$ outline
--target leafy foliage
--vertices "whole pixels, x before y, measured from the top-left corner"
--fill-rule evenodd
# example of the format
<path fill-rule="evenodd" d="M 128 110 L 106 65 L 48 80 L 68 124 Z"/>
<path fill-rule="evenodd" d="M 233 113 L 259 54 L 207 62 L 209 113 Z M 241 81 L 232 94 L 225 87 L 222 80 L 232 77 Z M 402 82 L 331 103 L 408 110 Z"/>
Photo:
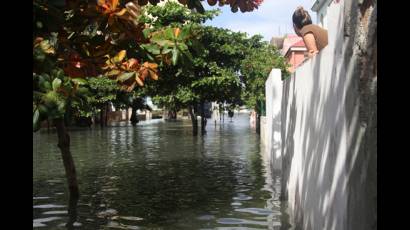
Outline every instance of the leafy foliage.
<path fill-rule="evenodd" d="M 258 48 L 251 49 L 246 57 L 241 62 L 241 69 L 240 71 L 242 75 L 241 78 L 245 88 L 242 93 L 242 98 L 245 103 L 249 108 L 253 108 L 259 113 L 261 112 L 260 103 L 265 101 L 265 83 L 267 79 L 272 68 L 277 68 L 281 69 L 284 75 L 290 74 L 287 71 L 287 67 L 286 60 L 280 54 L 276 48 L 272 46 L 265 42 L 259 42 L 263 45 Z"/>
<path fill-rule="evenodd" d="M 211 27 L 207 27 L 200 24 L 204 18 L 211 18 L 217 15 L 218 11 L 214 11 L 206 12 L 205 15 L 196 13 L 181 14 L 186 9 L 177 3 L 168 2 L 163 6 L 153 6 L 146 9 L 149 15 L 153 14 L 155 19 L 154 25 L 161 27 L 169 25 L 186 28 L 190 28 L 195 39 L 191 39 L 184 48 L 194 55 L 193 57 L 182 56 L 189 60 L 189 66 L 184 59 L 178 65 L 170 65 L 161 67 L 160 71 L 168 77 L 159 80 L 148 87 L 149 94 L 153 95 L 153 101 L 161 106 L 164 106 L 170 110 L 177 110 L 191 106 L 195 107 L 200 103 L 207 101 L 236 101 L 236 98 L 240 98 L 241 85 L 237 72 L 239 69 L 240 60 L 244 58 L 244 51 L 246 35 L 242 33 L 234 33 L 228 30 Z M 170 19 L 176 19 L 172 22 Z"/>
<path fill-rule="evenodd" d="M 33 6 L 34 26 L 33 37 L 33 58 L 34 62 L 33 71 L 33 89 L 35 97 L 33 101 L 33 128 L 38 128 L 38 122 L 47 118 L 52 119 L 64 116 L 66 112 L 74 111 L 82 116 L 88 116 L 103 104 L 117 99 L 115 95 L 121 90 L 131 92 L 137 85 L 142 86 L 147 79 L 157 80 L 159 76 L 158 65 L 171 64 L 169 60 L 175 65 L 182 55 L 191 57 L 184 42 L 190 39 L 190 30 L 175 27 L 151 29 L 141 18 L 141 6 L 132 2 L 113 0 L 100 0 L 93 2 L 82 0 L 68 0 L 62 5 L 55 1 L 35 0 Z M 151 45 L 158 49 L 145 49 Z M 80 96 L 76 94 L 82 92 Z"/>
<path fill-rule="evenodd" d="M 100 105 L 109 101 L 126 105 L 130 98 L 135 98 L 134 90 L 136 86 L 144 86 L 146 81 L 162 79 L 161 74 L 167 77 L 162 83 L 144 91 L 158 92 L 164 84 L 180 82 L 168 90 L 164 90 L 172 98 L 179 98 L 181 102 L 194 103 L 198 100 L 209 100 L 211 93 L 203 96 L 206 87 L 211 88 L 226 86 L 236 89 L 238 84 L 234 77 L 237 73 L 238 65 L 216 59 L 221 52 L 228 60 L 232 60 L 238 51 L 228 47 L 202 52 L 200 43 L 204 44 L 206 35 L 201 42 L 196 41 L 203 35 L 209 33 L 198 25 L 215 16 L 217 11 L 205 12 L 202 5 L 203 0 L 179 0 L 180 3 L 203 14 L 192 12 L 176 3 L 166 2 L 175 6 L 163 8 L 154 6 L 161 0 L 140 0 L 136 1 L 102 0 L 93 1 L 83 0 L 68 0 L 63 2 L 54 0 L 33 0 L 33 6 L 33 118 L 33 128 L 37 130 L 39 122 L 44 119 L 62 117 L 69 110 L 88 117 Z M 216 0 L 207 2 L 211 5 L 229 5 L 234 10 L 239 7 L 242 12 L 254 10 L 261 4 L 262 0 Z M 206 69 L 213 62 L 218 64 L 213 71 Z M 220 92 L 214 92 L 212 99 L 217 95 L 228 97 Z M 209 77 L 195 83 L 198 77 Z M 195 91 L 186 90 L 194 85 Z M 229 35 L 217 43 L 227 40 Z M 166 96 L 165 92 L 156 95 Z M 152 4 L 143 9 L 148 3 Z M 222 79 L 216 79 L 217 75 Z M 151 16 L 147 16 L 147 11 Z"/>

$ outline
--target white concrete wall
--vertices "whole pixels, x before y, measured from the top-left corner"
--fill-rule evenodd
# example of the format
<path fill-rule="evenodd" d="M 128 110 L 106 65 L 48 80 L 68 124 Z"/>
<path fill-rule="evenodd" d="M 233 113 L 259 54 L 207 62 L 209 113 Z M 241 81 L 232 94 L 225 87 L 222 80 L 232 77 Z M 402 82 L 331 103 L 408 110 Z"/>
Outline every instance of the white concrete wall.
<path fill-rule="evenodd" d="M 263 147 L 263 151 L 271 165 L 282 160 L 282 199 L 288 200 L 290 220 L 295 229 L 312 230 L 364 230 L 377 229 L 377 9 L 377 1 L 372 1 L 363 7 L 359 0 L 347 0 L 343 1 L 332 1 L 326 10 L 329 45 L 315 57 L 302 64 L 291 77 L 281 82 L 275 80 L 280 79 L 280 74 L 273 70 L 266 82 L 266 117 L 261 118 L 261 136 Z M 281 153 L 278 159 L 277 144 L 281 145 Z"/>
<path fill-rule="evenodd" d="M 266 147 L 264 148 L 266 149 L 267 138 L 266 137 L 266 133 L 268 130 L 267 131 L 266 120 L 266 116 L 261 116 L 260 119 L 260 132 L 261 144 Z M 268 154 L 268 152 L 264 151 L 263 154 Z"/>
<path fill-rule="evenodd" d="M 319 55 L 300 66 L 290 78 L 284 81 L 284 114 L 285 112 L 283 131 L 284 142 L 283 155 L 289 159 L 288 167 L 285 171 L 289 175 L 286 182 L 289 206 L 295 221 L 301 225 L 303 229 L 346 229 L 346 210 L 347 200 L 346 185 L 347 181 L 346 162 L 347 151 L 346 140 L 347 136 L 346 117 L 344 105 L 349 79 L 346 79 L 344 65 L 341 55 L 343 51 L 341 45 L 335 46 L 341 33 L 343 23 L 341 22 L 343 14 L 342 4 L 332 4 L 327 11 L 329 24 L 334 26 L 329 26 L 328 30 L 329 36 L 329 45 L 321 51 Z"/>
<path fill-rule="evenodd" d="M 282 163 L 281 154 L 281 114 L 282 92 L 282 86 L 281 73 L 280 69 L 273 69 L 270 74 L 265 84 L 266 106 L 266 123 L 265 127 L 260 126 L 262 131 L 262 129 L 266 130 L 264 140 L 265 150 L 271 164 L 273 170 L 281 170 Z"/>

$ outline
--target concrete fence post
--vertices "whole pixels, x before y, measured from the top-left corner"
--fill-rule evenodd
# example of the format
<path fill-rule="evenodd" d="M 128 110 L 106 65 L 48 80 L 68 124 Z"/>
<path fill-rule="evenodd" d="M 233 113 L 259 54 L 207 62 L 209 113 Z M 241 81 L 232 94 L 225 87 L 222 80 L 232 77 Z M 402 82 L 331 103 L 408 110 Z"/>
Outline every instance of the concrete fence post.
<path fill-rule="evenodd" d="M 281 170 L 282 161 L 281 156 L 281 116 L 282 94 L 282 90 L 281 69 L 272 69 L 272 70 L 265 84 L 266 108 L 266 114 L 265 139 L 266 153 L 268 157 L 271 164 L 273 170 Z"/>

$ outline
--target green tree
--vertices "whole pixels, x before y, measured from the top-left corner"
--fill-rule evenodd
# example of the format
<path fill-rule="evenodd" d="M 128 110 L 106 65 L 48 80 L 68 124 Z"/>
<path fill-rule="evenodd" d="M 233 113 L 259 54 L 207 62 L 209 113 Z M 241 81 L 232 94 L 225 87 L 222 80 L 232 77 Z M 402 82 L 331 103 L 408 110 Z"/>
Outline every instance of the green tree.
<path fill-rule="evenodd" d="M 78 201 L 79 192 L 74 163 L 70 150 L 70 137 L 63 119 L 73 106 L 81 107 L 84 112 L 91 111 L 89 97 L 94 98 L 98 104 L 107 100 L 108 95 L 89 95 L 93 93 L 85 86 L 89 77 L 105 77 L 115 80 L 125 92 L 132 92 L 136 85 L 143 86 L 145 80 L 158 80 L 158 64 L 163 65 L 169 64 L 178 65 L 178 59 L 191 59 L 188 45 L 184 43 L 192 39 L 190 27 L 179 28 L 170 26 L 164 27 L 157 27 L 154 31 L 146 23 L 141 20 L 141 7 L 147 4 L 148 0 L 131 1 L 107 0 L 88 1 L 84 0 L 69 0 L 65 1 L 51 0 L 33 0 L 33 131 L 39 130 L 41 121 L 51 119 L 56 127 L 58 138 L 58 146 L 61 151 L 71 198 Z M 232 9 L 239 8 L 243 11 L 256 9 L 262 0 L 230 1 Z M 184 4 L 203 12 L 200 0 L 179 0 Z M 156 4 L 161 0 L 149 0 L 150 4 Z M 221 5 L 228 4 L 228 1 L 218 0 Z M 73 223 L 75 219 L 70 218 L 69 224 Z M 216 1 L 209 2 L 212 6 Z"/>
<path fill-rule="evenodd" d="M 70 200 L 78 200 L 79 192 L 75 167 L 70 150 L 70 137 L 64 120 L 69 120 L 76 108 L 86 114 L 114 99 L 115 91 L 112 84 L 106 81 L 112 79 L 123 91 L 130 92 L 138 85 L 143 86 L 145 81 L 158 79 L 158 62 L 169 59 L 175 55 L 173 51 L 157 56 L 142 48 L 143 44 L 156 44 L 162 50 L 168 41 L 180 47 L 185 40 L 181 39 L 169 41 L 169 32 L 179 28 L 159 28 L 155 31 L 147 29 L 145 23 L 139 21 L 140 13 L 140 7 L 130 2 L 112 0 L 92 2 L 81 0 L 67 0 L 62 5 L 60 1 L 35 0 L 33 4 L 33 62 L 33 131 L 39 130 L 41 122 L 48 119 L 52 120 L 58 134 L 58 146 L 61 152 L 70 194 Z M 184 37 L 188 39 L 189 30 Z"/>
<path fill-rule="evenodd" d="M 169 110 L 174 114 L 180 109 L 187 108 L 190 114 L 192 122 L 194 135 L 196 135 L 198 130 L 198 125 L 197 116 L 201 114 L 201 130 L 204 134 L 206 121 L 204 110 L 205 103 L 213 101 L 235 103 L 240 103 L 241 84 L 239 79 L 240 63 L 245 58 L 246 52 L 252 44 L 252 40 L 248 39 L 245 33 L 236 33 L 228 30 L 202 25 L 205 20 L 215 17 L 219 11 L 207 11 L 202 14 L 189 11 L 177 3 L 168 2 L 163 6 L 154 6 L 147 8 L 147 13 L 153 17 L 147 17 L 150 23 L 158 27 L 168 26 L 187 27 L 191 27 L 197 39 L 188 44 L 188 50 L 194 54 L 193 60 L 191 65 L 184 65 L 184 60 L 177 65 L 160 66 L 160 70 L 166 77 L 162 78 L 148 86 L 150 95 L 152 95 L 155 103 Z"/>
<path fill-rule="evenodd" d="M 265 104 L 265 83 L 270 73 L 273 68 L 279 68 L 284 75 L 288 75 L 286 60 L 284 58 L 275 47 L 265 42 L 260 41 L 261 38 L 255 37 L 253 41 L 261 45 L 257 48 L 249 49 L 247 56 L 241 61 L 241 78 L 244 85 L 244 89 L 242 92 L 242 98 L 246 106 L 255 110 L 257 114 L 257 130 L 259 133 L 259 120 Z"/>

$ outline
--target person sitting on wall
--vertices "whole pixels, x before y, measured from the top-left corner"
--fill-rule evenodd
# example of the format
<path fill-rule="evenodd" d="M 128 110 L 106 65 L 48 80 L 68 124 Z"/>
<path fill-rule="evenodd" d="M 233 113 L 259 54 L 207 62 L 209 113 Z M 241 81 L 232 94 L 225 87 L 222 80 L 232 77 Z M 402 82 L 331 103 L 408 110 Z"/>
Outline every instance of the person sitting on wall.
<path fill-rule="evenodd" d="M 328 34 L 326 30 L 316 25 L 312 24 L 311 18 L 309 14 L 303 7 L 299 6 L 295 11 L 292 17 L 294 30 L 297 35 L 303 38 L 305 44 L 308 51 L 308 57 L 310 58 L 314 56 L 322 49 L 327 46 L 328 42 Z"/>

